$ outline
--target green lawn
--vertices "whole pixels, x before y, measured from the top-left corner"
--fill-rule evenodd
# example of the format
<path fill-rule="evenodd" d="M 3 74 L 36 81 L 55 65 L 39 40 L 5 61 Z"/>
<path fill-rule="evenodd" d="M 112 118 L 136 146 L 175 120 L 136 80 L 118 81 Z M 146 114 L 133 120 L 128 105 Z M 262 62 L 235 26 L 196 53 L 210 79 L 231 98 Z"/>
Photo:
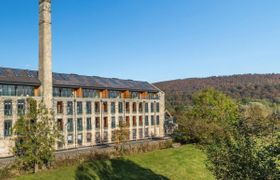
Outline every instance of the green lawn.
<path fill-rule="evenodd" d="M 140 179 L 169 179 L 180 180 L 205 179 L 209 180 L 214 179 L 210 172 L 206 168 L 204 164 L 205 156 L 203 153 L 192 145 L 187 145 L 179 148 L 162 150 L 148 153 L 129 156 L 121 159 L 117 159 L 100 161 L 88 162 L 78 166 L 66 167 L 53 170 L 32 175 L 15 178 L 15 180 L 69 180 L 80 179 L 84 180 L 91 179 Z"/>

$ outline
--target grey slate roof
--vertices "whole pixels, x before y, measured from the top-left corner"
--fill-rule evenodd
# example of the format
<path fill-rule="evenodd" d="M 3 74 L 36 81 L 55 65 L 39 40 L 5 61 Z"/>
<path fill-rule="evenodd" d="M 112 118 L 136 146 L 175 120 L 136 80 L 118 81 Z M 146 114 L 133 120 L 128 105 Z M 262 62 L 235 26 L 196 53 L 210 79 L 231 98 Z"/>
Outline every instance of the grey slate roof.
<path fill-rule="evenodd" d="M 113 78 L 106 78 L 94 76 L 85 76 L 81 75 L 73 74 L 53 73 L 53 83 L 55 87 L 67 87 L 76 88 L 80 87 L 87 88 L 102 89 L 121 90 L 142 91 L 155 92 L 160 91 L 152 85 L 147 82 L 139 81 L 128 80 L 124 80 Z M 18 69 L 0 67 L 0 83 L 10 84 L 27 85 L 40 85 L 40 82 L 38 78 L 38 71 Z"/>

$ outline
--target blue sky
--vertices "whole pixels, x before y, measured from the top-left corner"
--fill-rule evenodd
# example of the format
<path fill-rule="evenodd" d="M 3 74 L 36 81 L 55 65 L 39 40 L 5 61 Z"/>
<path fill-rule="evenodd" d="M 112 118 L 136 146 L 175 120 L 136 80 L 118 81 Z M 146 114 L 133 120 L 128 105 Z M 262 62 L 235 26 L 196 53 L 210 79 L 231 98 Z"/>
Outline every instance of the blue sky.
<path fill-rule="evenodd" d="M 151 82 L 192 77 L 203 77 L 217 75 L 225 75 L 249 73 L 280 73 L 280 0 L 274 0 L 150 0 L 53 0 L 53 69 L 57 72 L 72 73 L 129 79 L 144 80 Z M 2 0 L 0 8 L 0 66 L 22 68 L 37 69 L 38 63 L 38 0 Z"/>

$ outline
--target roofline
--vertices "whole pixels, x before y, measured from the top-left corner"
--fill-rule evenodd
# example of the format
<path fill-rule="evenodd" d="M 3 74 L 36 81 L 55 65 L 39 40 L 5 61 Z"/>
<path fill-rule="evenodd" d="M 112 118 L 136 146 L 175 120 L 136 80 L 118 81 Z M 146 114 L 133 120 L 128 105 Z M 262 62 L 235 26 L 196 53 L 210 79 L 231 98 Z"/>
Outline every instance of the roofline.
<path fill-rule="evenodd" d="M 42 84 L 38 82 L 38 83 L 31 82 L 27 82 L 21 81 L 22 82 L 16 81 L 5 81 L 1 80 L 0 83 L 0 84 L 15 85 L 24 85 L 35 86 L 39 86 Z"/>
<path fill-rule="evenodd" d="M 164 91 L 163 91 L 153 84 L 148 83 L 160 92 L 164 93 Z"/>

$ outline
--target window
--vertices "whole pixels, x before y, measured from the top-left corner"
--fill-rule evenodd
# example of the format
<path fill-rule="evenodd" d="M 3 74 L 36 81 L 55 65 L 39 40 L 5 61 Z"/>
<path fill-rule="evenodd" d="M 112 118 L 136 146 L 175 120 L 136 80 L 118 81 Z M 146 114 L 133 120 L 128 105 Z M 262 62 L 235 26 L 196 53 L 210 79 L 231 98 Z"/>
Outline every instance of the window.
<path fill-rule="evenodd" d="M 77 141 L 78 139 L 78 145 L 82 145 L 83 141 L 83 134 L 78 134 Z"/>
<path fill-rule="evenodd" d="M 73 94 L 73 89 L 69 88 L 53 88 L 53 96 L 56 97 L 71 97 Z"/>
<path fill-rule="evenodd" d="M 129 128 L 130 124 L 130 117 L 128 116 L 126 116 L 126 124 Z"/>
<path fill-rule="evenodd" d="M 115 114 L 115 104 L 116 106 L 115 102 L 111 102 L 111 114 Z"/>
<path fill-rule="evenodd" d="M 83 122 L 82 118 L 78 118 L 77 121 L 77 129 L 78 131 L 82 131 L 83 129 Z"/>
<path fill-rule="evenodd" d="M 149 126 L 149 117 L 147 116 L 145 116 L 145 126 Z"/>
<path fill-rule="evenodd" d="M 91 118 L 87 118 L 87 130 L 91 130 L 92 128 Z"/>
<path fill-rule="evenodd" d="M 7 85 L 0 85 L 0 96 L 34 96 L 34 87 L 32 86 L 23 86 Z"/>
<path fill-rule="evenodd" d="M 58 131 L 63 131 L 63 120 L 61 119 L 57 119 L 57 125 Z"/>
<path fill-rule="evenodd" d="M 139 132 L 139 139 L 143 139 L 143 129 L 141 127 L 138 132 Z"/>
<path fill-rule="evenodd" d="M 83 113 L 83 106 L 82 102 L 77 102 L 77 114 L 80 115 Z"/>
<path fill-rule="evenodd" d="M 123 104 L 124 103 L 120 102 L 118 104 L 119 113 L 123 113 Z"/>
<path fill-rule="evenodd" d="M 99 98 L 100 96 L 100 91 L 98 90 L 87 89 L 83 89 L 83 97 L 90 98 Z"/>
<path fill-rule="evenodd" d="M 145 103 L 145 112 L 148 113 L 149 111 L 149 107 L 148 103 Z"/>
<path fill-rule="evenodd" d="M 57 141 L 57 147 L 58 149 L 62 149 L 63 147 L 63 142 L 59 141 Z"/>
<path fill-rule="evenodd" d="M 139 112 L 142 113 L 143 111 L 143 104 L 141 103 L 139 103 Z"/>
<path fill-rule="evenodd" d="M 137 130 L 135 129 L 133 129 L 133 140 L 136 140 L 137 138 Z"/>
<path fill-rule="evenodd" d="M 103 104 L 103 111 L 104 113 L 108 113 L 108 104 L 109 103 L 105 102 Z"/>
<path fill-rule="evenodd" d="M 108 142 L 108 132 L 105 131 L 104 134 L 104 138 L 103 139 L 104 143 Z"/>
<path fill-rule="evenodd" d="M 92 133 L 87 133 L 87 137 L 86 135 L 87 139 L 87 141 L 88 143 L 92 141 Z"/>
<path fill-rule="evenodd" d="M 128 102 L 127 101 L 125 107 L 126 105 L 126 113 L 129 113 L 130 111 L 130 103 Z"/>
<path fill-rule="evenodd" d="M 104 128 L 108 128 L 108 117 L 104 117 Z"/>
<path fill-rule="evenodd" d="M 118 91 L 109 91 L 109 98 L 119 98 L 120 96 L 120 92 Z"/>
<path fill-rule="evenodd" d="M 139 126 L 143 126 L 143 117 L 141 116 L 139 116 Z"/>
<path fill-rule="evenodd" d="M 15 96 L 16 94 L 15 86 L 13 85 L 2 85 L 2 96 Z"/>
<path fill-rule="evenodd" d="M 86 112 L 87 114 L 91 114 L 92 113 L 91 106 L 91 102 L 86 102 Z"/>
<path fill-rule="evenodd" d="M 95 138 L 96 144 L 97 144 L 101 143 L 101 139 L 100 132 L 96 132 L 95 135 L 96 140 Z"/>
<path fill-rule="evenodd" d="M 111 142 L 117 141 L 116 140 L 116 132 L 115 131 L 111 131 Z"/>
<path fill-rule="evenodd" d="M 73 144 L 73 135 L 72 134 L 68 134 L 67 138 L 67 142 L 69 145 Z"/>
<path fill-rule="evenodd" d="M 151 103 L 151 112 L 154 112 L 154 103 Z"/>
<path fill-rule="evenodd" d="M 154 116 L 151 116 L 151 124 L 152 126 L 156 124 L 155 123 Z"/>
<path fill-rule="evenodd" d="M 61 101 L 57 102 L 57 114 L 63 114 L 63 103 L 64 102 Z"/>
<path fill-rule="evenodd" d="M 145 128 L 145 137 L 149 137 L 149 128 Z"/>
<path fill-rule="evenodd" d="M 158 94 L 154 93 L 149 93 L 149 98 L 152 99 L 159 99 L 159 98 Z"/>
<path fill-rule="evenodd" d="M 136 92 L 132 92 L 131 95 L 132 98 L 135 99 L 140 99 L 140 93 Z"/>
<path fill-rule="evenodd" d="M 34 96 L 34 87 L 30 86 L 15 86 L 16 96 Z"/>
<path fill-rule="evenodd" d="M 98 129 L 100 128 L 100 119 L 101 118 L 97 117 L 96 118 L 95 124 L 96 122 L 95 126 L 97 130 Z"/>
<path fill-rule="evenodd" d="M 17 113 L 20 117 L 21 116 L 25 114 L 25 101 L 23 100 L 18 100 L 17 103 Z"/>
<path fill-rule="evenodd" d="M 156 125 L 159 125 L 160 123 L 160 117 L 158 116 L 156 116 Z"/>
<path fill-rule="evenodd" d="M 116 128 L 116 119 L 117 118 L 113 117 L 111 119 L 111 127 L 112 129 Z"/>
<path fill-rule="evenodd" d="M 4 101 L 4 115 L 7 116 L 12 116 L 12 101 L 10 100 L 6 100 L 8 101 Z"/>
<path fill-rule="evenodd" d="M 12 135 L 12 121 L 10 120 L 5 120 L 4 123 L 4 136 L 7 137 Z"/>
<path fill-rule="evenodd" d="M 156 103 L 156 112 L 158 112 L 159 114 L 160 110 L 160 104 L 158 103 Z"/>
<path fill-rule="evenodd" d="M 73 132 L 73 119 L 71 118 L 70 117 L 67 121 L 67 131 L 69 132 Z"/>
<path fill-rule="evenodd" d="M 73 115 L 73 102 L 67 102 L 67 115 Z"/>
<path fill-rule="evenodd" d="M 0 96 L 34 96 L 34 87 L 30 86 L 23 86 L 7 85 L 0 85 Z"/>
<path fill-rule="evenodd" d="M 137 125 L 136 116 L 133 116 L 133 126 L 136 127 Z"/>
<path fill-rule="evenodd" d="M 95 113 L 100 113 L 100 103 L 99 102 L 95 102 Z"/>
<path fill-rule="evenodd" d="M 133 113 L 136 113 L 137 111 L 137 103 L 135 101 L 132 105 Z"/>
<path fill-rule="evenodd" d="M 119 124 L 123 122 L 123 117 L 121 116 L 119 116 Z"/>

